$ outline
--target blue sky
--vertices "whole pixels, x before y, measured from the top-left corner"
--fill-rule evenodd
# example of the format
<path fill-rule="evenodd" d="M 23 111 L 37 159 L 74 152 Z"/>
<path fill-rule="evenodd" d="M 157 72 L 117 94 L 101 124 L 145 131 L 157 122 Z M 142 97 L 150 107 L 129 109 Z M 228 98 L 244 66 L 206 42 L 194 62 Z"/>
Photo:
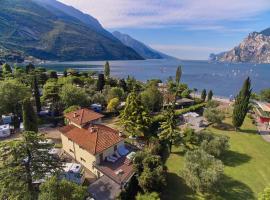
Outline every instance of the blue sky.
<path fill-rule="evenodd" d="M 203 60 L 207 59 L 210 53 L 216 53 L 228 50 L 239 44 L 250 32 L 257 31 L 270 27 L 270 0 L 58 0 L 80 10 L 97 18 L 102 25 L 109 31 L 117 30 L 121 32 L 126 33 L 152 47 L 163 52 L 181 59 L 190 59 Z"/>

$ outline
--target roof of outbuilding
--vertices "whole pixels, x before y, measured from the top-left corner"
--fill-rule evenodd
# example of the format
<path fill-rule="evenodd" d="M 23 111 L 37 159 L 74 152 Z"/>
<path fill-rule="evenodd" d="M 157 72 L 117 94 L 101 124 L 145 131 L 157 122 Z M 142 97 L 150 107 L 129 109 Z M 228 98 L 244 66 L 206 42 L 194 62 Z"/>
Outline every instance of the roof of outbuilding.
<path fill-rule="evenodd" d="M 96 120 L 101 118 L 105 116 L 101 114 L 85 108 L 84 108 L 82 109 L 81 109 L 65 114 L 65 117 L 69 120 L 78 125 L 82 125 L 88 123 L 88 122 Z"/>

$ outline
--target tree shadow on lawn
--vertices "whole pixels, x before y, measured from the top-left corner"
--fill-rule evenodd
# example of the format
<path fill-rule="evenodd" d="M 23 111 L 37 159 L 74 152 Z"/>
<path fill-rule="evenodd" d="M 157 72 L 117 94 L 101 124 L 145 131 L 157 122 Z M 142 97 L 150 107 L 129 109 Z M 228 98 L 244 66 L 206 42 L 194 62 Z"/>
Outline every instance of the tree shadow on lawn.
<path fill-rule="evenodd" d="M 227 131 L 235 131 L 235 129 L 231 124 L 225 123 L 224 122 L 222 123 L 217 125 L 213 125 L 213 129 L 214 128 L 218 130 Z"/>
<path fill-rule="evenodd" d="M 162 199 L 167 200 L 192 200 L 196 199 L 193 191 L 186 185 L 184 180 L 178 175 L 175 173 L 168 172 L 167 175 L 167 185 L 166 189 L 162 192 Z"/>
<path fill-rule="evenodd" d="M 220 183 L 219 191 L 218 191 L 213 194 L 216 197 L 212 198 L 208 198 L 211 199 L 216 199 L 235 200 L 251 200 L 255 199 L 254 193 L 253 192 L 250 187 L 243 183 L 228 176 L 224 175 L 224 176 L 221 182 Z"/>
<path fill-rule="evenodd" d="M 258 131 L 257 130 L 247 129 L 241 129 L 240 128 L 239 133 L 243 133 L 254 134 L 258 134 Z"/>
<path fill-rule="evenodd" d="M 241 153 L 234 151 L 228 150 L 222 157 L 221 159 L 224 164 L 224 165 L 232 167 L 236 167 L 237 166 L 245 163 L 250 161 L 251 159 L 251 157 L 249 155 Z"/>

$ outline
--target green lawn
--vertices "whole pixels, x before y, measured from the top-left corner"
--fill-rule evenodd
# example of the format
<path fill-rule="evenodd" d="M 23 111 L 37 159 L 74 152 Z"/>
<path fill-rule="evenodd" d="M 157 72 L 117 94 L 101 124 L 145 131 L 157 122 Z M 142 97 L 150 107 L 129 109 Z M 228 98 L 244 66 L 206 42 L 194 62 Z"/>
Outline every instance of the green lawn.
<path fill-rule="evenodd" d="M 241 132 L 235 132 L 231 126 L 231 119 L 229 118 L 225 121 L 228 130 L 224 131 L 219 128 L 209 127 L 208 129 L 214 133 L 226 135 L 230 137 L 230 150 L 224 157 L 223 162 L 225 166 L 225 176 L 221 185 L 219 192 L 205 199 L 219 199 L 238 200 L 256 199 L 258 193 L 262 191 L 266 186 L 270 185 L 270 143 L 265 142 L 260 135 L 257 134 L 256 127 L 252 124 L 250 119 L 246 118 L 246 119 Z M 202 196 L 195 195 L 184 183 L 184 182 L 179 175 L 179 171 L 182 169 L 184 159 L 183 154 L 179 148 L 174 148 L 172 153 L 166 161 L 166 165 L 168 168 L 168 184 L 164 194 L 164 199 L 170 200 L 191 199 L 197 199 Z"/>

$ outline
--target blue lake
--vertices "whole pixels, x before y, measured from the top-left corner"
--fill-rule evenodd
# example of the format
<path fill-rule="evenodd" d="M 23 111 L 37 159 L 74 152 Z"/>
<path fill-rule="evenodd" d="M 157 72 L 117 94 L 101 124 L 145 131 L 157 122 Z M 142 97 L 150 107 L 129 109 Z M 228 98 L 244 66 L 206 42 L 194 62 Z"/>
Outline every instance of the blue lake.
<path fill-rule="evenodd" d="M 196 88 L 200 90 L 205 89 L 212 89 L 215 95 L 228 97 L 231 95 L 235 95 L 241 86 L 244 80 L 247 76 L 251 76 L 253 91 L 257 92 L 266 88 L 270 88 L 270 64 L 236 64 L 210 63 L 207 61 L 193 61 L 171 60 L 144 60 L 142 61 L 110 61 L 111 71 L 111 75 L 118 77 L 126 77 L 129 75 L 133 76 L 137 79 L 143 81 L 151 79 L 160 79 L 164 81 L 170 76 L 174 76 L 177 66 L 181 65 L 183 73 L 182 82 L 187 83 L 192 88 Z M 54 62 L 42 65 L 49 69 L 53 69 L 59 72 L 63 71 L 66 68 L 73 68 L 82 71 L 87 71 L 91 70 L 98 71 L 102 71 L 105 61 L 85 61 L 81 62 Z"/>

